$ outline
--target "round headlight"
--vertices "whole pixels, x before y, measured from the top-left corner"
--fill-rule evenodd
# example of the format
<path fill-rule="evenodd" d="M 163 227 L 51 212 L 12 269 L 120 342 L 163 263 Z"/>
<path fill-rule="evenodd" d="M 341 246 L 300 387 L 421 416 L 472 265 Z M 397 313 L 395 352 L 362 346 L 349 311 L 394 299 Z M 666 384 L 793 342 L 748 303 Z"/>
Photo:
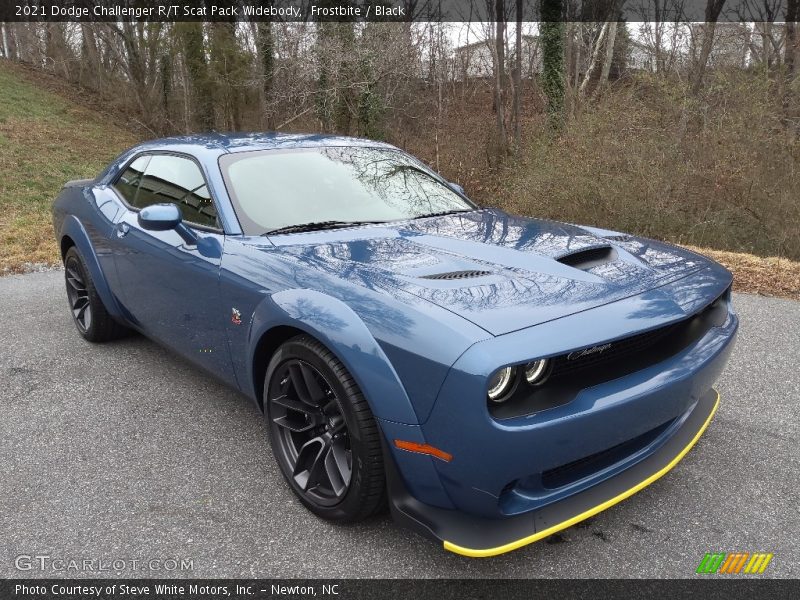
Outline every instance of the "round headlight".
<path fill-rule="evenodd" d="M 488 397 L 493 402 L 503 402 L 513 383 L 513 369 L 510 367 L 505 367 L 496 372 L 491 378 L 489 382 Z"/>
<path fill-rule="evenodd" d="M 529 384 L 534 385 L 541 383 L 546 375 L 548 364 L 547 358 L 528 363 L 525 369 L 525 374 L 526 380 Z"/>

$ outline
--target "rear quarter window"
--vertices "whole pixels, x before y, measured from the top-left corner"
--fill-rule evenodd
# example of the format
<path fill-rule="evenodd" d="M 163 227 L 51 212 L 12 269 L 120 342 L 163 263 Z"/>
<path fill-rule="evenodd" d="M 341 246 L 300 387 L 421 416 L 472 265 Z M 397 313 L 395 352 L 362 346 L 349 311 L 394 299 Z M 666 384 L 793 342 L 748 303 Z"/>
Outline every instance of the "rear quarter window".
<path fill-rule="evenodd" d="M 113 187 L 124 199 L 130 206 L 136 206 L 136 201 L 140 183 L 151 157 L 149 155 L 142 156 L 133 161 L 124 171 Z"/>

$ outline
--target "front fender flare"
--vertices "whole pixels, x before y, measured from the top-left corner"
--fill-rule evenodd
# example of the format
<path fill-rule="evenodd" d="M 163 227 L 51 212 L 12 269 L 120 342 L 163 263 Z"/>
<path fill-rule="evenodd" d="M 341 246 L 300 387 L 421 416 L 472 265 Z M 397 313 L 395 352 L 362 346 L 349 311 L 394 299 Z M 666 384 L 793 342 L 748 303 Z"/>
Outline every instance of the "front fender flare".
<path fill-rule="evenodd" d="M 289 326 L 305 332 L 319 340 L 340 359 L 356 381 L 366 398 L 375 417 L 383 420 L 406 424 L 418 424 L 418 419 L 407 394 L 396 372 L 388 358 L 361 318 L 348 306 L 340 300 L 318 291 L 303 289 L 289 289 L 277 293 L 264 299 L 255 310 L 251 323 L 248 349 L 250 382 L 254 377 L 254 360 L 257 347 L 262 337 L 275 327 Z"/>

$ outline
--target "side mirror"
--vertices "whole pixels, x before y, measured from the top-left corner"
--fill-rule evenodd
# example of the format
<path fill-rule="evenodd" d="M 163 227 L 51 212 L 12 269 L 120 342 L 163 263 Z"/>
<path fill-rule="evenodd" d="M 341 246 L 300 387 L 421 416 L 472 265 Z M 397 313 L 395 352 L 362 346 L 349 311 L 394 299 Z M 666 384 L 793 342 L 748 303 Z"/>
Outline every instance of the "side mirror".
<path fill-rule="evenodd" d="M 153 204 L 141 209 L 138 214 L 138 223 L 143 229 L 153 231 L 164 231 L 175 230 L 188 245 L 196 245 L 198 240 L 197 235 L 190 228 L 183 224 L 182 219 L 182 215 L 177 205 L 173 203 L 166 203 L 164 204 Z"/>
<path fill-rule="evenodd" d="M 138 223 L 143 229 L 153 231 L 166 231 L 176 229 L 182 222 L 182 216 L 178 207 L 172 203 L 165 204 L 156 204 L 148 206 L 140 210 L 138 214 Z"/>
<path fill-rule="evenodd" d="M 450 187 L 455 191 L 460 194 L 465 196 L 466 195 L 464 189 L 461 185 L 452 182 L 448 182 Z"/>

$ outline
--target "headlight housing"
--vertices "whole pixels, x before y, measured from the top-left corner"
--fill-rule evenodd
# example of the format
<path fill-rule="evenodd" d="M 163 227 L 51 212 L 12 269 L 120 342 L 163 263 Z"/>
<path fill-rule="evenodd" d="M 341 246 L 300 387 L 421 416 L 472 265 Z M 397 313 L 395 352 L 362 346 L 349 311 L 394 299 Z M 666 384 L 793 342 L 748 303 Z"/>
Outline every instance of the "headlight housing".
<path fill-rule="evenodd" d="M 497 403 L 501 403 L 508 399 L 509 393 L 513 386 L 515 378 L 515 369 L 511 367 L 504 367 L 497 371 L 489 380 L 489 385 L 487 394 L 490 401 Z"/>
<path fill-rule="evenodd" d="M 538 385 L 544 382 L 547 377 L 549 366 L 549 361 L 546 359 L 540 359 L 528 363 L 525 368 L 525 377 L 527 382 L 531 385 Z"/>

